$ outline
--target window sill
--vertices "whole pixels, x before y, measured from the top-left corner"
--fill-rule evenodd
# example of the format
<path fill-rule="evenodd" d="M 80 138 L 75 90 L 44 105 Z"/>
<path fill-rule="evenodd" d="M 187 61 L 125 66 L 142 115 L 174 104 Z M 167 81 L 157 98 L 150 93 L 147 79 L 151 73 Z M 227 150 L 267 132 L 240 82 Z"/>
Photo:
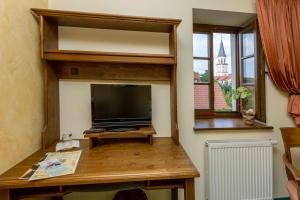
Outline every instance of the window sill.
<path fill-rule="evenodd" d="M 209 130 L 242 130 L 261 129 L 269 129 L 267 130 L 273 129 L 273 127 L 257 121 L 255 121 L 253 125 L 246 125 L 243 120 L 244 119 L 238 118 L 215 118 L 211 119 L 196 119 L 195 122 L 194 131 Z"/>

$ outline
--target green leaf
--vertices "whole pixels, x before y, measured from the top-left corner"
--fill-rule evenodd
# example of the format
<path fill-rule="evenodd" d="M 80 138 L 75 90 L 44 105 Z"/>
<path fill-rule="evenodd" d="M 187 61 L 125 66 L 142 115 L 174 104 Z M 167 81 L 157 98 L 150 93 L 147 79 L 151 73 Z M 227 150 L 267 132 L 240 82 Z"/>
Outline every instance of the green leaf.
<path fill-rule="evenodd" d="M 232 97 L 237 100 L 237 99 L 241 98 L 239 99 L 244 99 L 252 95 L 251 91 L 247 88 L 242 86 L 240 87 L 238 87 L 235 91 L 233 88 L 232 93 Z"/>

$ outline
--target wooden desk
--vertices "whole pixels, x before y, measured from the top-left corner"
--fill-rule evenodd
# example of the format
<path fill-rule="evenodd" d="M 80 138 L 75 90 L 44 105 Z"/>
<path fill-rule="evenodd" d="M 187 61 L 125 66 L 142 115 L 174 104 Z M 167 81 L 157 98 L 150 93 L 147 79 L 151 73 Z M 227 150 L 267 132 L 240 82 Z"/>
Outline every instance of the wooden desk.
<path fill-rule="evenodd" d="M 89 145 L 88 140 L 82 140 L 81 144 L 83 151 L 75 174 L 54 178 L 30 182 L 26 180 L 20 180 L 19 177 L 41 158 L 45 152 L 40 151 L 35 153 L 6 172 L 0 176 L 0 200 L 15 200 L 16 197 L 21 198 L 36 196 L 62 196 L 73 189 L 94 186 L 104 187 L 128 183 L 141 185 L 147 189 L 172 189 L 172 199 L 177 199 L 178 194 L 177 189 L 182 187 L 185 191 L 185 200 L 194 200 L 194 178 L 200 175 L 190 160 L 181 146 L 176 145 L 171 138 L 154 138 L 153 145 L 135 142 L 127 143 L 106 144 L 89 150 Z"/>

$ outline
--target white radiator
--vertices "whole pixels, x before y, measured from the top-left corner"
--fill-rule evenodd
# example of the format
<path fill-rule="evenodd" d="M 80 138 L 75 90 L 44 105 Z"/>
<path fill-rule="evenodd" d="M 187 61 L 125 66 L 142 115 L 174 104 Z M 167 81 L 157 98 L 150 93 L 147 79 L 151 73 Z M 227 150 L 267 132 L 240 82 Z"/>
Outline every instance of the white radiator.
<path fill-rule="evenodd" d="M 273 170 L 272 145 L 277 143 L 276 141 L 264 140 L 214 140 L 206 141 L 208 148 L 208 200 L 273 200 Z"/>

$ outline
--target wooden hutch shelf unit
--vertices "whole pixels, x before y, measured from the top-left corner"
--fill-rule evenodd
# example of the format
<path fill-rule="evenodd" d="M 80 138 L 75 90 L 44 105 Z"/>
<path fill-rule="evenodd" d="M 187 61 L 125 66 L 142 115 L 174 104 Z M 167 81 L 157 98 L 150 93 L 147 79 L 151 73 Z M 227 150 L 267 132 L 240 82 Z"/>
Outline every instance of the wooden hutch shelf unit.
<path fill-rule="evenodd" d="M 45 87 L 45 126 L 42 135 L 42 141 L 44 149 L 59 139 L 59 112 L 58 79 L 111 80 L 140 81 L 166 81 L 170 82 L 171 110 L 171 134 L 176 144 L 179 144 L 178 128 L 177 123 L 176 78 L 177 64 L 177 37 L 176 35 L 177 27 L 182 20 L 157 18 L 127 16 L 77 12 L 40 9 L 33 8 L 32 11 L 39 21 L 40 25 L 41 45 L 41 57 L 44 61 Z M 164 33 L 169 33 L 169 54 L 154 54 L 104 52 L 69 50 L 62 50 L 58 48 L 59 39 L 58 32 L 58 26 L 64 26 L 88 28 L 138 31 Z"/>
<path fill-rule="evenodd" d="M 178 141 L 176 86 L 176 61 L 177 57 L 176 42 L 176 29 L 181 20 L 110 15 L 39 9 L 32 9 L 40 24 L 41 44 L 41 58 L 43 59 L 44 75 L 45 119 L 45 125 L 42 132 L 42 149 L 27 158 L 0 176 L 0 200 L 17 200 L 30 197 L 52 197 L 52 200 L 62 200 L 63 196 L 71 192 L 87 189 L 98 190 L 111 188 L 119 189 L 133 185 L 147 189 L 170 189 L 172 200 L 178 200 L 178 188 L 183 188 L 185 200 L 195 200 L 194 179 L 199 173 Z M 172 138 L 153 138 L 153 145 L 132 141 L 101 145 L 90 150 L 91 140 L 80 140 L 82 153 L 75 174 L 36 181 L 22 180 L 18 178 L 41 159 L 45 153 L 54 150 L 55 144 L 60 138 L 59 99 L 59 79 L 146 81 L 150 82 L 163 81 L 170 83 L 171 126 Z M 58 26 L 66 26 L 107 29 L 142 31 L 169 33 L 169 55 L 149 54 L 137 54 L 62 50 L 58 49 Z M 148 136 L 153 134 L 154 129 L 143 130 L 143 136 Z M 106 133 L 100 137 L 113 137 L 110 133 Z"/>

